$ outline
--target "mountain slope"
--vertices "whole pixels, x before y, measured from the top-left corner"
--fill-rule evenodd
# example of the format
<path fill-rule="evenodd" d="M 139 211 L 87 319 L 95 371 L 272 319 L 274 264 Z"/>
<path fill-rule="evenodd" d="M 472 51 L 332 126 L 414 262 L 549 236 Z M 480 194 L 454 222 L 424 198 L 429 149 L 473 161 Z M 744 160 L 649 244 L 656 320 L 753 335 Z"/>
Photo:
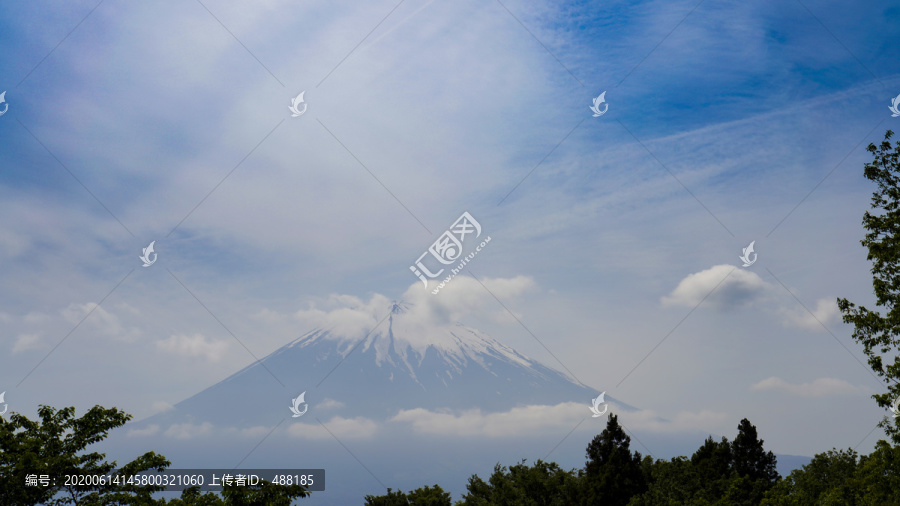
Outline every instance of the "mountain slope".
<path fill-rule="evenodd" d="M 387 318 L 374 331 L 338 332 L 333 329 L 316 329 L 220 382 L 177 404 L 174 410 L 149 418 L 143 422 L 160 424 L 209 422 L 215 425 L 241 428 L 258 425 L 272 425 L 291 415 L 291 400 L 304 391 L 309 410 L 305 417 L 334 416 L 386 419 L 406 409 L 448 410 L 455 411 L 479 409 L 485 412 L 499 412 L 526 405 L 553 405 L 565 402 L 584 402 L 586 415 L 591 401 L 599 392 L 577 383 L 558 371 L 530 359 L 492 338 L 462 325 L 435 326 L 421 325 L 408 314 L 409 305 L 394 302 Z"/>

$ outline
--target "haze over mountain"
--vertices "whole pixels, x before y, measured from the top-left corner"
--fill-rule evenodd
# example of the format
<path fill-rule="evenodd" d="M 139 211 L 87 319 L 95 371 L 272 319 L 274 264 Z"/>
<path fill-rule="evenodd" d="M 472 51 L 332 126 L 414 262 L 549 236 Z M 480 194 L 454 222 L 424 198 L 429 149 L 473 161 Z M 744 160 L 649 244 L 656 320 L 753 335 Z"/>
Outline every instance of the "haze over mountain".
<path fill-rule="evenodd" d="M 170 424 L 208 422 L 214 425 L 241 428 L 262 425 L 274 425 L 290 414 L 291 400 L 304 391 L 308 408 L 307 419 L 325 411 L 328 416 L 364 416 L 370 419 L 385 420 L 407 410 L 456 411 L 478 409 L 485 413 L 500 412 L 529 405 L 555 405 L 567 402 L 584 403 L 586 416 L 590 400 L 601 392 L 578 383 L 562 373 L 527 357 L 478 330 L 462 325 L 425 325 L 409 315 L 410 304 L 399 302 L 392 304 L 374 329 L 321 328 L 313 330 L 222 381 L 175 405 L 173 410 L 149 418 L 139 425 L 156 424 L 164 428 Z"/>

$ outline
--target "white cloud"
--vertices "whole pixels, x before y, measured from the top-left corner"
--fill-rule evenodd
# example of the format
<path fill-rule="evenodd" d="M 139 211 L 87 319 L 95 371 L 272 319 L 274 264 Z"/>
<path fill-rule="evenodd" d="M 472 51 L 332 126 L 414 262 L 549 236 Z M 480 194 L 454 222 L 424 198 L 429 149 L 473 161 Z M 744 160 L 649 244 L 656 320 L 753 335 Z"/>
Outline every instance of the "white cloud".
<path fill-rule="evenodd" d="M 522 275 L 510 278 L 482 278 L 481 283 L 468 276 L 460 275 L 444 287 L 439 294 L 434 295 L 417 283 L 411 285 L 400 300 L 407 305 L 403 320 L 410 330 L 405 336 L 413 339 L 416 335 L 427 336 L 430 330 L 436 327 L 456 323 L 467 317 L 483 317 L 507 323 L 515 322 L 493 298 L 492 293 L 502 300 L 508 300 L 536 287 L 532 278 Z M 359 339 L 373 329 L 386 315 L 393 302 L 385 296 L 375 293 L 366 301 L 351 295 L 332 295 L 320 304 L 327 309 L 321 309 L 310 303 L 310 308 L 296 311 L 293 316 L 302 321 L 307 328 L 322 328 L 331 330 L 328 337 L 342 339 Z M 277 322 L 281 318 L 273 311 L 267 309 L 255 313 L 258 319 L 268 322 Z"/>
<path fill-rule="evenodd" d="M 62 316 L 71 324 L 78 324 L 83 321 L 82 326 L 91 326 L 101 335 L 127 342 L 133 342 L 140 335 L 140 331 L 135 327 L 125 328 L 118 317 L 95 303 L 91 302 L 83 304 L 72 303 L 61 311 Z M 133 310 L 124 305 L 131 312 Z"/>
<path fill-rule="evenodd" d="M 316 409 L 318 410 L 331 409 L 335 409 L 340 408 L 345 406 L 345 404 L 339 401 L 330 398 L 326 398 L 321 402 L 316 404 Z"/>
<path fill-rule="evenodd" d="M 340 338 L 358 338 L 360 334 L 364 335 L 376 325 L 380 319 L 390 307 L 391 300 L 380 294 L 375 294 L 366 302 L 359 298 L 348 295 L 331 295 L 326 304 L 336 308 L 329 311 L 316 308 L 311 305 L 309 309 L 297 311 L 294 316 L 310 327 L 331 329 L 331 335 Z"/>
<path fill-rule="evenodd" d="M 191 439 L 212 434 L 213 430 L 213 425 L 209 422 L 205 422 L 199 425 L 190 423 L 178 424 L 173 424 L 164 432 L 164 436 L 176 439 Z"/>
<path fill-rule="evenodd" d="M 786 381 L 776 377 L 770 377 L 751 386 L 751 390 L 772 390 L 784 392 L 793 395 L 805 397 L 818 397 L 836 395 L 852 395 L 864 393 L 865 389 L 853 385 L 843 380 L 832 378 L 819 378 L 811 382 L 799 384 L 791 384 Z"/>
<path fill-rule="evenodd" d="M 782 309 L 783 321 L 785 326 L 800 328 L 810 330 L 821 330 L 823 324 L 827 328 L 829 325 L 840 321 L 840 311 L 834 299 L 823 298 L 817 301 L 815 309 L 812 310 L 812 314 L 802 307 L 792 310 Z"/>
<path fill-rule="evenodd" d="M 536 288 L 536 284 L 531 277 L 521 275 L 510 278 L 481 278 L 480 282 L 462 271 L 442 288 L 438 294 L 433 294 L 434 282 L 430 283 L 427 290 L 419 283 L 412 284 L 403 295 L 403 300 L 414 305 L 410 320 L 419 320 L 423 323 L 441 324 L 456 323 L 466 316 L 476 314 L 501 322 L 514 322 L 507 311 L 496 303 L 494 296 L 501 300 L 506 300 L 516 297 Z"/>
<path fill-rule="evenodd" d="M 208 339 L 201 334 L 195 334 L 191 336 L 183 335 L 172 335 L 168 339 L 156 342 L 158 349 L 185 357 L 202 357 L 212 362 L 217 362 L 223 357 L 229 347 L 229 343 L 225 341 Z"/>
<path fill-rule="evenodd" d="M 590 413 L 583 403 L 568 402 L 555 405 L 535 405 L 513 408 L 507 412 L 483 414 L 480 409 L 466 410 L 459 414 L 431 411 L 421 408 L 400 411 L 390 421 L 410 423 L 415 432 L 427 434 L 466 436 L 507 437 L 526 435 L 536 435 L 548 430 L 561 430 L 569 428 Z"/>
<path fill-rule="evenodd" d="M 670 295 L 662 298 L 662 302 L 664 306 L 676 305 L 694 307 L 706 298 L 704 304 L 709 304 L 722 309 L 727 309 L 751 304 L 758 300 L 764 298 L 770 286 L 752 271 L 746 270 L 724 263 L 696 273 L 690 274 L 682 280 Z"/>
<path fill-rule="evenodd" d="M 24 351 L 37 349 L 48 348 L 49 346 L 41 342 L 39 334 L 22 334 L 17 337 L 12 349 L 13 354 Z"/>
<path fill-rule="evenodd" d="M 371 437 L 377 430 L 378 426 L 373 420 L 362 417 L 358 417 L 350 419 L 337 416 L 324 423 L 327 430 L 318 424 L 295 423 L 289 426 L 287 431 L 290 436 L 304 439 L 317 440 L 332 439 L 332 434 L 339 439 L 363 439 Z"/>
<path fill-rule="evenodd" d="M 233 427 L 225 430 L 226 433 L 239 433 L 243 437 L 258 438 L 270 433 L 272 429 L 271 427 L 261 426 L 254 426 L 249 428 L 239 429 Z"/>
<path fill-rule="evenodd" d="M 141 429 L 132 429 L 127 432 L 127 437 L 146 437 L 156 435 L 159 431 L 160 427 L 156 424 L 152 424 L 145 428 Z"/>
<path fill-rule="evenodd" d="M 391 421 L 410 423 L 415 432 L 427 434 L 465 436 L 510 437 L 537 435 L 553 430 L 567 431 L 581 420 L 591 414 L 584 403 L 567 402 L 556 405 L 534 405 L 514 408 L 506 412 L 485 414 L 478 410 L 468 410 L 458 414 L 447 412 L 416 409 L 400 411 Z M 697 413 L 681 411 L 671 420 L 664 420 L 650 410 L 628 411 L 617 409 L 615 403 L 609 403 L 610 412 L 616 413 L 625 424 L 631 429 L 662 433 L 670 433 L 694 430 L 712 431 L 728 419 L 727 414 L 704 410 Z"/>

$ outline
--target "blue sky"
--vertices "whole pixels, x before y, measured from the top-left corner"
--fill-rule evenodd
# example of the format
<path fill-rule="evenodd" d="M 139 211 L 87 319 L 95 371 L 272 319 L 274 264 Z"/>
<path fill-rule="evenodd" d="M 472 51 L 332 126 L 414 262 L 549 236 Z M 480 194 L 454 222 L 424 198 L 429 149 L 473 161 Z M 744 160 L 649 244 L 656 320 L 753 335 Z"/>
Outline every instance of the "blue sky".
<path fill-rule="evenodd" d="M 374 301 L 411 298 L 554 367 L 569 369 L 584 383 L 646 411 L 629 426 L 636 434 L 694 429 L 729 435 L 743 416 L 757 425 L 770 450 L 809 455 L 835 447 L 869 451 L 879 435 L 870 431 L 885 413 L 868 396 L 882 391 L 833 306 L 836 296 L 871 305 L 871 285 L 860 223 L 873 187 L 862 176 L 866 145 L 900 124 L 887 108 L 900 91 L 900 9 L 889 2 L 760 2 L 744 5 L 709 2 L 402 2 L 244 3 L 212 1 L 135 5 L 111 1 L 9 5 L 0 24 L 0 85 L 10 109 L 0 120 L 0 377 L 10 409 L 33 415 L 38 405 L 118 406 L 140 419 L 180 401 L 314 328 L 322 313 L 350 304 L 375 311 Z M 438 296 L 425 295 L 408 267 L 464 210 L 476 217 L 493 241 L 470 265 L 471 273 L 503 293 L 501 306 L 476 283 L 463 282 Z M 600 118 L 590 116 L 591 100 L 605 90 L 609 111 Z M 292 119 L 287 106 L 303 90 L 308 113 Z M 158 263 L 143 269 L 137 256 L 154 240 Z M 738 256 L 752 240 L 759 257 L 753 266 L 742 268 Z M 649 422 L 651 415 L 677 421 L 663 429 Z"/>

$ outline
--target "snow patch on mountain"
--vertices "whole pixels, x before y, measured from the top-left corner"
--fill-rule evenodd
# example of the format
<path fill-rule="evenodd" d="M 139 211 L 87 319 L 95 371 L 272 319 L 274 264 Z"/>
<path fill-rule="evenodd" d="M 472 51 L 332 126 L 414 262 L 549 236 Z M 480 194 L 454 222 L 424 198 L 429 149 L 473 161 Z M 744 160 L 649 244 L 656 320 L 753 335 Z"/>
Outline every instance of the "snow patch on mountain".
<path fill-rule="evenodd" d="M 477 330 L 458 323 L 452 326 L 439 326 L 424 324 L 414 314 L 414 305 L 401 302 L 390 303 L 390 312 L 382 323 L 367 335 L 360 333 L 354 336 L 342 333 L 340 327 L 314 330 L 291 343 L 288 347 L 308 347 L 322 340 L 336 340 L 342 359 L 351 353 L 374 351 L 375 364 L 380 367 L 388 365 L 399 368 L 418 382 L 416 371 L 421 367 L 429 351 L 433 350 L 447 367 L 446 374 L 448 378 L 453 379 L 453 373 L 460 375 L 472 362 L 487 370 L 491 369 L 485 358 L 491 358 L 532 369 L 536 362 Z M 373 326 L 386 317 L 382 316 L 373 322 Z"/>

